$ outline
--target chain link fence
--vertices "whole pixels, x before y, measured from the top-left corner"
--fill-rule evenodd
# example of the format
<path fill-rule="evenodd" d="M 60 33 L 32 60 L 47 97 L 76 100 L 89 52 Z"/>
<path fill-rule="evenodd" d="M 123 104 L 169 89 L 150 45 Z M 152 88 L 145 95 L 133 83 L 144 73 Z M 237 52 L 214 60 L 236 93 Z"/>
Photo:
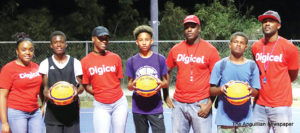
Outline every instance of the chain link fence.
<path fill-rule="evenodd" d="M 134 55 L 139 51 L 138 47 L 134 41 L 110 41 L 109 43 L 108 50 L 118 54 L 122 59 L 123 68 L 123 72 L 125 73 L 126 66 L 126 62 L 128 58 Z M 93 50 L 93 45 L 92 41 L 67 41 L 68 45 L 66 53 L 80 60 L 87 54 Z M 1 54 L 0 59 L 0 69 L 7 63 L 15 59 L 16 59 L 16 42 L 12 41 L 0 41 L 0 50 Z M 35 47 L 35 55 L 33 61 L 39 64 L 43 60 L 48 57 L 52 56 L 52 50 L 50 47 L 50 41 L 34 41 Z M 228 44 L 230 40 L 207 40 L 216 47 L 219 52 L 220 57 L 223 58 L 230 55 L 230 50 Z M 158 41 L 158 45 L 159 53 L 167 57 L 170 50 L 174 45 L 182 41 L 183 40 L 170 40 L 168 41 Z M 257 40 L 249 40 L 248 48 L 245 54 L 246 58 L 252 59 L 251 49 L 250 51 L 251 45 Z M 171 74 L 171 81 L 170 86 L 174 86 L 176 79 L 176 69 Z M 82 103 L 85 100 L 89 100 L 92 98 L 87 94 L 85 93 L 81 95 Z M 124 73 L 124 78 L 122 80 L 122 88 L 125 89 L 127 88 L 127 79 Z M 297 46 L 300 52 L 300 40 L 291 40 L 291 42 Z"/>

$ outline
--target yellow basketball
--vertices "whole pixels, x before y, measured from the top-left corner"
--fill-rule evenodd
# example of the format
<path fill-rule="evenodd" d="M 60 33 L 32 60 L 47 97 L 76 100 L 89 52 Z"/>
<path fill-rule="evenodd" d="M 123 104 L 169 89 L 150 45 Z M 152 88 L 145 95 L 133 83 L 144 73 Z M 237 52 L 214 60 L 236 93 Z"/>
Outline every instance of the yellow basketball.
<path fill-rule="evenodd" d="M 136 84 L 136 88 L 137 88 L 136 92 L 140 95 L 146 97 L 150 97 L 154 95 L 155 93 L 156 95 L 156 90 L 158 86 L 157 81 L 158 80 L 154 77 L 149 75 L 144 75 L 146 76 L 142 76 L 137 79 Z"/>
<path fill-rule="evenodd" d="M 230 83 L 227 89 L 227 96 L 226 94 L 227 99 L 231 104 L 236 105 L 241 105 L 245 103 L 249 100 L 249 94 L 248 85 L 245 83 L 241 81 L 235 81 L 231 83 Z"/>
<path fill-rule="evenodd" d="M 71 103 L 72 103 L 75 93 L 76 90 L 71 86 L 71 84 L 65 81 L 60 81 L 56 83 L 50 88 L 50 96 L 53 101 L 56 105 L 67 105 Z"/>

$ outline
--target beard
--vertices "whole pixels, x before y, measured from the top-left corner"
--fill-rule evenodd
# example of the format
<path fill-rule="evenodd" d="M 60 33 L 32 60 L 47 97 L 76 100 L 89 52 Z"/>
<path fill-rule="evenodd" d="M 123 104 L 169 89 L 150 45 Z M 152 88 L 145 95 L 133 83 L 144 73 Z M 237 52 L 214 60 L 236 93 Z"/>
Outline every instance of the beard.
<path fill-rule="evenodd" d="M 267 37 L 271 37 L 277 33 L 277 30 L 265 31 L 263 28 L 263 32 L 266 38 Z"/>

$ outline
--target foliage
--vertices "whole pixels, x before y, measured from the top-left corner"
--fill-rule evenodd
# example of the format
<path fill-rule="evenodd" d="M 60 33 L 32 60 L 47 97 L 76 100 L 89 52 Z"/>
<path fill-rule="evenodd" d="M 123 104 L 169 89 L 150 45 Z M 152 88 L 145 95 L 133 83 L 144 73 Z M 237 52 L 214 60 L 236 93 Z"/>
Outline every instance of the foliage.
<path fill-rule="evenodd" d="M 159 34 L 159 38 L 162 40 L 173 40 L 184 39 L 183 28 L 183 21 L 184 17 L 188 14 L 183 8 L 179 7 L 175 7 L 174 3 L 170 2 L 166 2 L 165 6 L 165 10 L 161 12 L 161 18 L 159 28 L 160 33 Z"/>
<path fill-rule="evenodd" d="M 233 0 L 229 1 L 227 1 L 227 4 L 222 4 L 217 0 L 214 1 L 214 2 L 208 5 L 202 4 L 196 4 L 195 8 L 198 10 L 194 13 L 200 18 L 202 28 L 201 35 L 203 38 L 211 40 L 220 40 L 229 39 L 230 35 L 235 32 L 240 31 L 245 32 L 245 33 L 250 35 L 251 39 L 256 39 L 260 37 L 257 33 L 260 32 L 259 30 L 261 26 L 260 25 L 256 18 L 248 14 L 251 12 L 252 8 L 243 15 L 240 13 L 235 5 Z"/>

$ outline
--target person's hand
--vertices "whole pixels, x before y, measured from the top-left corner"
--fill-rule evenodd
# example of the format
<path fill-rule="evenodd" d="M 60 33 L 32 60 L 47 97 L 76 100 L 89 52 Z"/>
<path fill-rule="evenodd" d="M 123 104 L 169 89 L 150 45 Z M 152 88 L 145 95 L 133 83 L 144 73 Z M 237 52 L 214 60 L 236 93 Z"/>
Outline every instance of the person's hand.
<path fill-rule="evenodd" d="M 245 84 L 247 85 L 249 92 L 248 96 L 249 95 L 250 97 L 253 91 L 251 86 L 246 82 Z"/>
<path fill-rule="evenodd" d="M 202 103 L 198 103 L 198 106 L 200 106 L 200 110 L 198 112 L 198 116 L 201 117 L 206 118 L 207 116 L 210 112 L 212 105 L 208 103 L 204 104 Z"/>
<path fill-rule="evenodd" d="M 47 89 L 45 93 L 44 91 L 44 95 L 47 101 L 49 101 L 53 103 L 53 101 L 50 95 L 50 91 L 51 89 L 50 87 L 48 91 Z"/>
<path fill-rule="evenodd" d="M 165 100 L 165 102 L 169 109 L 170 108 L 174 108 L 175 106 L 173 102 L 173 99 L 168 96 Z"/>
<path fill-rule="evenodd" d="M 226 95 L 227 95 L 227 89 L 230 85 L 230 84 L 234 82 L 234 80 L 233 82 L 232 80 L 228 82 L 222 86 L 221 87 L 221 92 Z"/>
<path fill-rule="evenodd" d="M 157 86 L 158 85 L 155 91 L 157 92 L 161 89 L 162 83 L 162 81 L 160 79 L 156 78 L 157 82 Z"/>
<path fill-rule="evenodd" d="M 11 133 L 10 128 L 8 123 L 0 123 L 2 124 L 1 127 L 1 133 Z"/>
<path fill-rule="evenodd" d="M 128 88 L 130 91 L 135 90 L 137 90 L 136 84 L 137 80 L 136 78 L 135 81 L 134 79 L 132 83 L 130 88 L 129 86 Z"/>
<path fill-rule="evenodd" d="M 70 84 L 72 88 L 74 88 L 75 91 L 74 94 L 75 92 L 74 97 L 77 97 L 79 93 L 78 92 L 78 88 L 72 84 Z"/>

